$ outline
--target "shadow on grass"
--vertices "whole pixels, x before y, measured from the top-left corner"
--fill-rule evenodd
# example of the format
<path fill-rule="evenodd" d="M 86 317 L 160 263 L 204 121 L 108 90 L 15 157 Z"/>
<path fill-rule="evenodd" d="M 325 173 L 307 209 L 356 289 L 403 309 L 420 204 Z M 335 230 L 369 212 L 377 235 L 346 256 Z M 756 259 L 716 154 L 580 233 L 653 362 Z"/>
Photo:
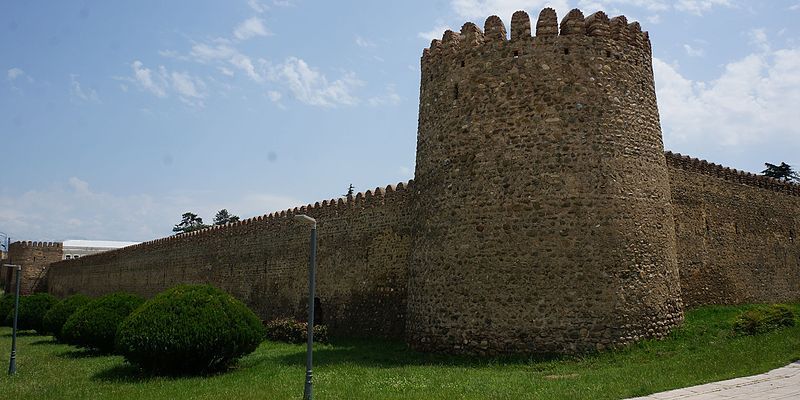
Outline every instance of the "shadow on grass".
<path fill-rule="evenodd" d="M 62 343 L 60 343 L 51 338 L 49 339 L 44 339 L 36 341 L 30 343 L 28 344 L 34 346 L 49 345 L 58 345 Z"/>
<path fill-rule="evenodd" d="M 494 365 L 522 365 L 569 359 L 574 357 L 545 354 L 526 356 L 506 356 L 486 357 L 424 353 L 419 352 L 409 349 L 403 342 L 382 342 L 366 340 L 354 340 L 340 342 L 314 350 L 314 363 L 318 366 L 344 364 L 352 364 L 362 366 L 384 368 L 407 366 L 438 365 L 452 366 L 475 367 Z M 294 353 L 277 357 L 278 362 L 287 365 L 302 365 L 305 361 L 305 351 L 299 351 Z"/>
<path fill-rule="evenodd" d="M 28 330 L 24 331 L 18 331 L 17 333 L 17 337 L 22 337 L 41 336 L 45 336 L 39 334 L 34 331 L 31 331 Z M 8 338 L 12 337 L 12 333 L 10 332 L 3 335 L 1 336 L 5 337 L 9 337 Z"/>
<path fill-rule="evenodd" d="M 74 350 L 70 350 L 56 355 L 61 358 L 72 359 L 92 358 L 93 357 L 108 356 L 108 355 L 92 349 L 78 349 Z"/>
<path fill-rule="evenodd" d="M 155 375 L 149 374 L 130 364 L 124 363 L 99 372 L 93 375 L 91 379 L 101 381 L 112 383 L 139 383 L 148 381 L 156 377 Z"/>
<path fill-rule="evenodd" d="M 94 374 L 91 379 L 111 383 L 131 383 L 131 384 L 148 382 L 152 380 L 173 381 L 196 378 L 208 378 L 235 372 L 239 367 L 235 366 L 229 370 L 197 374 L 161 374 L 147 371 L 126 362 L 112 367 Z M 244 369 L 252 368 L 268 360 L 264 359 L 253 363 L 248 363 Z"/>

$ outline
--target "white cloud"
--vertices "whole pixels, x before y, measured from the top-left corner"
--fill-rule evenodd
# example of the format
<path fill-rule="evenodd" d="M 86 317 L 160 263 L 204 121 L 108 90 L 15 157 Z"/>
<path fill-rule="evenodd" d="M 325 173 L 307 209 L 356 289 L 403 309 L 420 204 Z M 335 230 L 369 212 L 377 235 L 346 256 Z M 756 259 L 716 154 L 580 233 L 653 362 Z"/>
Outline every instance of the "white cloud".
<path fill-rule="evenodd" d="M 694 81 L 683 76 L 677 68 L 659 59 L 654 59 L 654 69 L 657 85 L 657 93 L 667 146 L 697 151 L 726 153 L 736 149 L 745 149 L 750 154 L 749 159 L 771 160 L 781 152 L 795 153 L 800 146 L 800 138 L 795 127 L 800 126 L 800 115 L 797 111 L 800 97 L 800 48 L 790 48 L 773 51 L 767 46 L 760 47 L 760 51 L 726 65 L 720 76 L 710 81 Z"/>
<path fill-rule="evenodd" d="M 247 4 L 251 9 L 257 13 L 262 13 L 268 10 L 270 8 L 257 0 L 248 0 Z"/>
<path fill-rule="evenodd" d="M 199 193 L 176 195 L 157 195 L 143 194 L 121 195 L 94 190 L 88 182 L 73 176 L 67 181 L 16 195 L 0 195 L 0 226 L 20 240 L 58 241 L 70 239 L 93 239 L 143 241 L 170 235 L 172 224 L 177 223 L 181 214 L 187 211 L 196 212 L 207 221 L 211 221 L 216 211 L 224 207 L 243 218 L 255 216 L 299 206 L 302 202 L 288 196 L 263 193 L 242 193 L 221 199 L 213 193 Z"/>
<path fill-rule="evenodd" d="M 189 105 L 202 107 L 204 104 L 202 100 L 206 97 L 203 91 L 205 88 L 205 83 L 200 78 L 194 77 L 185 72 L 171 72 L 171 83 L 172 87 L 177 93 L 180 99 Z"/>
<path fill-rule="evenodd" d="M 197 43 L 193 45 L 190 51 L 190 55 L 195 61 L 204 62 L 227 59 L 238 53 L 238 51 L 229 45 L 227 40 L 221 39 L 217 39 L 214 44 L 202 43 Z"/>
<path fill-rule="evenodd" d="M 133 78 L 135 83 L 145 90 L 150 92 L 158 97 L 162 98 L 167 96 L 166 88 L 167 86 L 166 79 L 162 74 L 156 73 L 154 74 L 152 70 L 144 67 L 142 62 L 136 59 L 131 65 L 134 76 Z"/>
<path fill-rule="evenodd" d="M 283 97 L 282 93 L 281 93 L 277 91 L 271 90 L 267 92 L 268 98 L 273 102 L 279 102 L 282 98 Z"/>
<path fill-rule="evenodd" d="M 355 38 L 355 42 L 357 46 L 364 48 L 367 48 L 376 47 L 375 43 L 372 41 L 366 39 L 358 35 Z"/>
<path fill-rule="evenodd" d="M 262 79 L 262 76 L 258 73 L 255 66 L 250 58 L 240 53 L 237 53 L 229 59 L 230 64 L 236 67 L 245 72 L 245 74 L 253 80 L 259 83 Z"/>
<path fill-rule="evenodd" d="M 158 53 L 160 55 L 167 58 L 172 58 L 179 59 L 183 58 L 177 51 L 171 50 L 159 50 Z"/>
<path fill-rule="evenodd" d="M 78 75 L 72 74 L 70 77 L 70 94 L 73 101 L 81 101 L 86 102 L 90 101 L 95 102 L 100 102 L 99 96 L 95 90 L 91 88 L 84 89 L 81 84 L 78 80 Z"/>
<path fill-rule="evenodd" d="M 684 44 L 683 46 L 688 56 L 693 57 L 703 57 L 705 54 L 703 49 L 701 48 L 696 48 L 688 44 Z"/>
<path fill-rule="evenodd" d="M 368 104 L 371 106 L 396 105 L 400 103 L 402 99 L 396 91 L 395 85 L 391 84 L 386 86 L 386 91 L 383 95 L 373 97 L 368 100 Z"/>
<path fill-rule="evenodd" d="M 537 17 L 540 10 L 546 7 L 555 8 L 560 19 L 572 8 L 579 7 L 585 12 L 592 12 L 598 10 L 603 10 L 612 14 L 619 13 L 617 7 L 622 6 L 638 8 L 650 12 L 662 12 L 670 10 L 675 10 L 701 16 L 705 12 L 717 6 L 733 7 L 733 2 L 729 0 L 679 0 L 673 1 L 655 0 L 505 0 L 451 0 L 450 5 L 459 17 L 477 21 L 492 15 L 499 15 L 507 25 L 513 13 L 518 10 L 528 11 L 533 19 Z M 651 15 L 648 19 L 658 22 L 661 18 L 657 15 Z"/>
<path fill-rule="evenodd" d="M 132 64 L 133 74 L 133 78 L 120 78 L 137 84 L 142 89 L 160 98 L 167 98 L 172 91 L 183 102 L 188 105 L 196 107 L 203 107 L 204 103 L 206 84 L 202 79 L 185 72 L 168 71 L 165 66 L 159 66 L 157 72 L 145 67 L 141 61 L 136 60 Z"/>
<path fill-rule="evenodd" d="M 224 67 L 218 67 L 219 72 L 226 76 L 232 77 L 234 76 L 234 72 L 228 68 Z"/>
<path fill-rule="evenodd" d="M 618 6 L 623 6 L 639 8 L 651 12 L 662 12 L 670 9 L 670 2 L 659 0 L 580 0 L 578 3 L 578 7 L 587 11 L 604 10 L 616 15 L 620 11 L 614 7 Z"/>
<path fill-rule="evenodd" d="M 450 0 L 451 8 L 457 13 L 459 17 L 474 20 L 485 18 L 491 15 L 499 15 L 504 22 L 508 23 L 513 13 L 518 10 L 522 10 L 538 13 L 543 7 L 551 7 L 557 10 L 561 16 L 562 14 L 569 10 L 569 5 L 567 0 Z M 440 38 L 443 31 L 438 34 Z"/>
<path fill-rule="evenodd" d="M 25 73 L 22 69 L 14 67 L 14 68 L 9 69 L 7 72 L 7 79 L 11 81 L 13 81 L 17 79 L 17 78 L 25 75 Z"/>
<path fill-rule="evenodd" d="M 425 32 L 420 32 L 416 35 L 420 38 L 430 41 L 434 39 L 442 39 L 443 34 L 446 30 L 451 29 L 449 25 L 439 24 L 429 31 Z"/>
<path fill-rule="evenodd" d="M 339 79 L 330 82 L 325 75 L 308 65 L 304 60 L 294 57 L 289 57 L 285 62 L 277 66 L 272 70 L 271 77 L 273 81 L 287 85 L 294 97 L 301 102 L 310 105 L 326 107 L 335 107 L 341 105 L 354 105 L 358 103 L 358 99 L 353 92 L 357 88 L 365 84 L 352 73 L 347 73 Z"/>
<path fill-rule="evenodd" d="M 725 6 L 729 7 L 733 5 L 730 0 L 679 0 L 674 3 L 674 8 L 680 11 L 688 12 L 695 15 L 701 15 L 705 12 L 716 6 Z"/>
<path fill-rule="evenodd" d="M 250 57 L 246 56 L 230 45 L 228 40 L 222 39 L 216 39 L 213 44 L 203 43 L 197 43 L 192 46 L 190 53 L 190 58 L 196 62 L 205 63 L 213 62 L 226 64 L 244 72 L 248 77 L 257 82 L 261 82 L 264 79 L 257 69 Z M 226 68 L 220 72 L 226 75 L 233 76 L 231 69 Z"/>
<path fill-rule="evenodd" d="M 272 34 L 266 29 L 263 23 L 263 20 L 257 17 L 251 17 L 238 25 L 234 30 L 233 34 L 237 39 L 244 40 L 259 36 L 267 36 Z"/>
<path fill-rule="evenodd" d="M 768 52 L 770 49 L 770 44 L 766 32 L 765 28 L 756 28 L 758 29 L 753 29 L 748 32 L 749 39 L 751 44 L 755 46 L 763 52 Z"/>

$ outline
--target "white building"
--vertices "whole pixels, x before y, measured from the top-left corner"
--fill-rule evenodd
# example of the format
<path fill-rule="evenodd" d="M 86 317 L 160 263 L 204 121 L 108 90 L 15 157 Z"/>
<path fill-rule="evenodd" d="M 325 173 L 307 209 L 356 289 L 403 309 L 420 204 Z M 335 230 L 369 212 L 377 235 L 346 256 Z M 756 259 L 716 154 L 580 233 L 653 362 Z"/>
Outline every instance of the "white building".
<path fill-rule="evenodd" d="M 107 241 L 89 240 L 67 240 L 63 242 L 63 253 L 62 258 L 66 260 L 79 258 L 87 255 L 99 253 L 137 244 L 140 242 Z"/>

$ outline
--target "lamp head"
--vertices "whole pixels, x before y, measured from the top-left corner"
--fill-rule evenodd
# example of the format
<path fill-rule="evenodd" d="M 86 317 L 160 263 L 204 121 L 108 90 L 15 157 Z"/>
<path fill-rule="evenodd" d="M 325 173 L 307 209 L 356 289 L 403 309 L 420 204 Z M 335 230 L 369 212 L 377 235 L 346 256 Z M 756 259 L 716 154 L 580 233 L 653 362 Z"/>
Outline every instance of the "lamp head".
<path fill-rule="evenodd" d="M 294 219 L 299 222 L 312 225 L 315 229 L 316 227 L 316 220 L 304 214 L 299 214 L 294 216 Z"/>

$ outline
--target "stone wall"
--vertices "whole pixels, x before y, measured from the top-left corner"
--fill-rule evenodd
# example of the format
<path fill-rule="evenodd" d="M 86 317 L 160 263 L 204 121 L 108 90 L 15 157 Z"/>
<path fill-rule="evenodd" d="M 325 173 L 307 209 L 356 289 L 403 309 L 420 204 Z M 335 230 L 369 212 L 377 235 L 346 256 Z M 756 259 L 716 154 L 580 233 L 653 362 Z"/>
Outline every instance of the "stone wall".
<path fill-rule="evenodd" d="M 48 268 L 51 264 L 59 261 L 62 257 L 62 247 L 61 243 L 42 242 L 15 242 L 10 244 L 9 258 L 11 263 L 23 266 L 21 278 L 20 289 L 20 294 L 29 294 L 38 291 L 44 291 L 47 287 L 47 272 Z M 3 267 L 9 290 L 12 293 L 16 290 L 15 277 L 10 273 L 11 269 Z"/>
<path fill-rule="evenodd" d="M 150 296 L 179 283 L 210 283 L 225 290 L 246 303 L 265 320 L 287 316 L 306 319 L 307 277 L 310 229 L 292 220 L 292 214 L 302 213 L 318 219 L 318 247 L 317 296 L 320 302 L 318 321 L 327 324 L 334 335 L 402 338 L 405 321 L 407 263 L 410 241 L 407 184 L 357 194 L 354 198 L 334 200 L 240 222 L 235 224 L 162 239 L 78 259 L 58 262 L 50 268 L 49 291 L 58 296 L 80 293 L 96 296 L 116 291 L 125 291 Z"/>
<path fill-rule="evenodd" d="M 783 183 L 773 179 L 746 173 L 678 154 L 666 153 L 670 174 L 673 210 L 676 224 L 677 251 L 684 302 L 690 306 L 709 304 L 732 304 L 762 302 L 796 301 L 800 299 L 800 240 L 797 235 L 800 230 L 800 186 Z"/>
<path fill-rule="evenodd" d="M 610 19 L 600 12 L 586 18 L 574 9 L 558 24 L 554 10 L 546 8 L 539 16 L 534 37 L 529 16 L 521 11 L 512 15 L 510 40 L 499 17 L 488 17 L 483 31 L 469 22 L 457 33 L 448 31 L 423 52 L 415 187 L 418 195 L 414 209 L 415 234 L 410 269 L 407 338 L 415 349 L 486 354 L 509 353 L 567 353 L 598 349 L 663 335 L 683 320 L 667 174 L 654 87 L 649 39 L 636 22 L 629 24 L 624 16 Z"/>

